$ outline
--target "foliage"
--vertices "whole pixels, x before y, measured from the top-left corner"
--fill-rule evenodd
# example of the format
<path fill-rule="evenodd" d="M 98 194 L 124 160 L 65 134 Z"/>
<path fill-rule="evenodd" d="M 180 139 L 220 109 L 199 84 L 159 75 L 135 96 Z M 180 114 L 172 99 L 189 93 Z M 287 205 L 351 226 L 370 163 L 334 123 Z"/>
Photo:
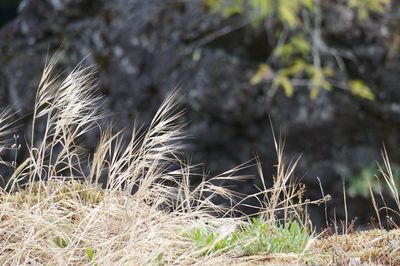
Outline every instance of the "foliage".
<path fill-rule="evenodd" d="M 86 248 L 85 252 L 87 259 L 88 262 L 92 262 L 95 252 L 93 248 L 89 247 L 87 248 Z"/>
<path fill-rule="evenodd" d="M 350 177 L 348 180 L 348 184 L 347 193 L 352 197 L 360 196 L 364 198 L 369 198 L 370 194 L 369 185 L 374 193 L 380 193 L 380 188 L 379 183 L 376 177 L 377 173 L 377 168 L 375 163 L 371 163 L 371 164 L 363 168 L 358 175 Z"/>
<path fill-rule="evenodd" d="M 204 225 L 202 225 L 188 232 L 185 232 L 184 235 L 187 238 L 191 239 L 198 248 L 205 249 L 203 253 L 205 255 L 209 253 L 213 253 L 222 250 L 224 250 L 231 246 L 231 244 L 235 242 L 236 238 L 232 235 L 228 236 L 224 236 L 219 232 L 208 227 Z"/>
<path fill-rule="evenodd" d="M 347 189 L 347 193 L 352 197 L 360 196 L 364 198 L 370 198 L 370 187 L 373 192 L 377 194 L 381 193 L 384 188 L 380 183 L 380 172 L 376 163 L 372 163 L 362 168 L 358 175 L 351 177 L 347 179 L 348 186 Z M 393 171 L 394 181 L 398 187 L 400 185 L 400 171 L 394 169 Z"/>
<path fill-rule="evenodd" d="M 294 221 L 285 223 L 284 225 L 280 225 L 272 226 L 261 219 L 253 219 L 251 222 L 242 226 L 242 230 L 238 234 L 238 239 L 245 243 L 251 239 L 253 240 L 250 245 L 239 245 L 239 248 L 243 248 L 245 252 L 244 253 L 248 255 L 256 255 L 262 253 L 295 253 L 299 254 L 303 252 L 310 238 L 309 233 L 305 227 Z"/>
<path fill-rule="evenodd" d="M 157 266 L 160 266 L 164 264 L 163 262 L 164 258 L 164 254 L 165 253 L 161 252 L 157 255 L 155 263 Z"/>
<path fill-rule="evenodd" d="M 272 225 L 261 218 L 253 218 L 250 222 L 246 222 L 240 225 L 239 229 L 227 234 L 222 233 L 218 230 L 202 225 L 186 233 L 185 236 L 193 241 L 193 242 L 199 249 L 204 250 L 203 254 L 206 255 L 217 252 L 225 252 L 233 250 L 240 255 L 254 255 L 276 253 L 295 253 L 299 254 L 303 252 L 307 244 L 310 240 L 310 236 L 306 228 L 295 221 L 291 222 L 287 222 L 283 225 Z"/>
<path fill-rule="evenodd" d="M 343 69 L 343 62 L 337 62 L 338 67 L 324 59 L 332 56 L 337 61 L 342 60 L 336 51 L 325 44 L 322 38 L 321 31 L 322 16 L 321 11 L 321 0 L 247 0 L 203 0 L 212 14 L 220 14 L 224 19 L 236 15 L 241 15 L 250 23 L 257 27 L 264 26 L 268 34 L 269 42 L 273 44 L 272 53 L 265 63 L 261 64 L 250 80 L 251 85 L 266 83 L 272 85 L 271 89 L 272 97 L 277 88 L 282 88 L 287 96 L 292 96 L 295 87 L 308 87 L 312 100 L 317 97 L 321 89 L 329 90 L 333 87 L 347 90 L 356 96 L 373 101 L 375 97 L 372 91 L 364 82 L 357 80 L 346 80 L 342 82 L 335 82 L 338 75 Z M 371 13 L 385 13 L 390 4 L 390 0 L 347 0 L 344 5 L 348 8 L 352 8 L 360 21 L 368 19 Z"/>
<path fill-rule="evenodd" d="M 366 99 L 370 100 L 374 100 L 375 98 L 375 96 L 369 88 L 363 81 L 359 80 L 352 80 L 350 81 L 349 82 L 349 87 L 351 91 L 353 94 Z"/>
<path fill-rule="evenodd" d="M 252 0 L 248 1 L 242 0 L 205 0 L 206 4 L 211 10 L 211 12 L 217 13 L 221 13 L 223 17 L 227 18 L 233 15 L 247 13 L 254 21 L 259 22 L 263 21 L 266 17 L 277 17 L 286 24 L 291 27 L 297 26 L 299 22 L 297 14 L 304 7 L 311 9 L 313 8 L 313 0 L 300 0 L 296 1 L 290 0 L 282 0 L 278 1 L 272 0 Z"/>
<path fill-rule="evenodd" d="M 385 6 L 389 5 L 391 1 L 392 0 L 350 0 L 348 4 L 349 7 L 355 9 L 357 13 L 357 18 L 360 20 L 364 20 L 368 19 L 368 18 L 372 12 L 380 13 L 384 13 L 385 11 Z"/>

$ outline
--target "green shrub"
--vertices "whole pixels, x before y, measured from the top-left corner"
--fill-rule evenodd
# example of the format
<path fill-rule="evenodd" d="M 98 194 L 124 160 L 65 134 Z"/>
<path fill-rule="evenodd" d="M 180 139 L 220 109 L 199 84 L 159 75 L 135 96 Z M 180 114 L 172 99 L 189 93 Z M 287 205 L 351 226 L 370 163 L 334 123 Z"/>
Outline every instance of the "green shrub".
<path fill-rule="evenodd" d="M 321 0 L 203 0 L 212 15 L 220 14 L 224 19 L 236 15 L 243 16 L 248 23 L 258 27 L 265 25 L 269 40 L 273 45 L 271 56 L 263 63 L 257 69 L 249 82 L 254 85 L 264 82 L 271 84 L 270 97 L 274 95 L 278 88 L 282 88 L 287 96 L 292 96 L 295 87 L 305 87 L 309 89 L 311 98 L 315 100 L 321 89 L 330 90 L 334 87 L 346 90 L 359 97 L 370 100 L 376 99 L 371 89 L 361 80 L 351 80 L 345 76 L 345 80 L 334 80 L 340 71 L 344 77 L 344 64 L 338 52 L 334 49 L 327 46 L 322 37 L 321 30 L 322 19 L 321 8 Z M 360 21 L 367 19 L 371 13 L 382 13 L 387 11 L 391 0 L 348 0 L 343 3 L 344 8 L 352 8 Z M 322 59 L 322 53 L 336 59 L 337 66 Z"/>

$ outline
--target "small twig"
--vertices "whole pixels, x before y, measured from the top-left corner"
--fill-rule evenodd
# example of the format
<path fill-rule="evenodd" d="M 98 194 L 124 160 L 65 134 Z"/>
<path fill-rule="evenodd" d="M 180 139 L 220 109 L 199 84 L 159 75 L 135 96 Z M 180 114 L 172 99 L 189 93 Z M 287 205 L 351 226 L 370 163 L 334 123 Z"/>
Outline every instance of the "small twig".
<path fill-rule="evenodd" d="M 250 23 L 246 21 L 240 21 L 239 23 L 228 25 L 207 35 L 204 37 L 192 43 L 192 48 L 197 48 L 205 45 L 234 31 L 244 27 Z"/>
<path fill-rule="evenodd" d="M 328 215 L 327 210 L 327 206 L 326 201 L 324 201 L 324 205 L 325 219 L 326 224 L 327 228 L 329 228 Z M 317 179 L 319 183 L 320 188 L 323 198 L 327 197 L 325 196 L 321 181 L 319 177 L 317 177 Z"/>
<path fill-rule="evenodd" d="M 346 190 L 345 183 L 343 179 L 342 183 L 343 187 L 343 196 L 345 212 L 345 234 L 349 233 L 348 232 L 347 229 L 348 231 L 348 210 L 347 205 Z"/>

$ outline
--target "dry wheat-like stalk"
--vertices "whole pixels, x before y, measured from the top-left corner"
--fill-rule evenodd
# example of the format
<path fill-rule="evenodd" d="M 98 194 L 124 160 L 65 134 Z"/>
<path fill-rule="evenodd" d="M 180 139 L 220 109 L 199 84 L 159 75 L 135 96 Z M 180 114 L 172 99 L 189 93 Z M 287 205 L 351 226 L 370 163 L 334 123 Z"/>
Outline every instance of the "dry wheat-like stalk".
<path fill-rule="evenodd" d="M 103 115 L 100 99 L 93 90 L 96 85 L 93 68 L 80 64 L 64 80 L 54 72 L 58 57 L 53 57 L 45 67 L 36 96 L 33 116 L 31 140 L 28 158 L 16 167 L 5 188 L 0 191 L 0 264 L 5 265 L 29 264 L 34 265 L 141 265 L 163 263 L 172 264 L 201 264 L 211 260 L 219 254 L 204 255 L 203 251 L 196 249 L 183 233 L 203 221 L 211 228 L 225 230 L 226 224 L 235 226 L 241 219 L 230 217 L 231 209 L 215 205 L 212 198 L 217 195 L 230 199 L 237 199 L 238 195 L 226 188 L 214 185 L 214 181 L 243 178 L 234 176 L 235 169 L 210 179 L 205 179 L 195 187 L 190 183 L 191 168 L 178 158 L 182 136 L 182 125 L 177 122 L 181 112 L 175 109 L 179 91 L 173 92 L 163 103 L 146 131 L 133 130 L 129 141 L 125 142 L 122 131 L 116 132 L 110 127 L 103 129 L 97 148 L 93 154 L 87 154 L 79 142 L 82 135 L 96 127 Z M 303 221 L 298 210 L 307 203 L 294 203 L 299 194 L 297 187 L 287 185 L 296 163 L 285 167 L 282 151 L 277 144 L 278 156 L 278 172 L 273 187 L 268 190 L 265 186 L 259 193 L 244 198 L 265 196 L 264 209 L 260 211 L 271 223 L 275 223 L 275 213 L 283 210 L 286 216 L 293 215 Z M 0 149 L 7 147 L 1 140 L 9 131 L 8 110 L 0 114 Z M 228 252 L 222 256 L 226 262 L 235 259 L 237 255 Z M 37 133 L 38 123 L 45 123 L 44 132 Z M 220 214 L 220 219 L 211 214 Z M 104 176 L 106 181 L 100 184 Z"/>

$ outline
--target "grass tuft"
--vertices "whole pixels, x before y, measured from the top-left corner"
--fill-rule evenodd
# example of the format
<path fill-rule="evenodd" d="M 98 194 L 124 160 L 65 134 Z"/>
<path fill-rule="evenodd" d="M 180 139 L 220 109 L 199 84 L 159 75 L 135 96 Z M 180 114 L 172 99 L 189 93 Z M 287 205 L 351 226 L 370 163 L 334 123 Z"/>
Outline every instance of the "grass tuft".
<path fill-rule="evenodd" d="M 213 253 L 233 251 L 238 256 L 248 256 L 264 254 L 279 253 L 293 253 L 300 254 L 304 252 L 308 242 L 311 240 L 309 233 L 298 222 L 291 222 L 280 226 L 276 225 L 272 225 L 260 218 L 255 218 L 248 222 L 242 223 L 236 230 L 231 228 L 224 232 L 222 228 L 213 229 L 203 224 L 186 233 L 185 236 L 191 239 L 198 249 L 204 250 L 204 255 L 208 255 Z"/>
<path fill-rule="evenodd" d="M 222 186 L 214 185 L 225 180 L 240 181 L 248 177 L 234 175 L 242 166 L 214 177 L 204 177 L 202 182 L 193 185 L 189 180 L 194 168 L 180 159 L 183 136 L 183 127 L 178 121 L 181 114 L 176 104 L 179 100 L 178 90 L 168 96 L 154 117 L 148 129 L 134 128 L 126 142 L 123 131 L 116 131 L 111 127 L 99 127 L 99 120 L 106 115 L 102 110 L 101 99 L 95 93 L 94 69 L 81 63 L 64 80 L 54 70 L 58 60 L 56 56 L 46 64 L 37 92 L 33 115 L 31 141 L 27 145 L 30 154 L 20 163 L 0 161 L 4 165 L 14 170 L 11 176 L 0 177 L 7 182 L 5 188 L 0 189 L 0 264 L 5 265 L 103 265 L 228 264 L 237 265 L 303 263 L 313 261 L 326 262 L 325 258 L 333 249 L 316 238 L 307 213 L 307 205 L 324 203 L 330 196 L 315 201 L 303 200 L 304 186 L 292 182 L 297 160 L 288 163 L 283 156 L 283 142 L 275 142 L 278 160 L 272 187 L 266 188 L 263 172 L 258 171 L 263 185 L 258 193 L 244 197 Z M 12 133 L 11 112 L 7 109 L 0 114 L 0 157 L 3 151 L 18 151 L 17 144 L 3 140 Z M 256 219 L 246 217 L 238 218 L 231 215 L 251 197 L 260 201 L 261 208 Z M 93 153 L 86 151 L 82 142 L 82 135 L 96 128 L 102 131 L 97 147 Z M 217 206 L 212 199 L 217 196 L 229 199 L 233 207 Z M 399 197 L 390 171 L 385 178 L 394 197 Z M 390 256 L 398 255 L 399 247 L 390 250 Z M 397 241 L 398 235 L 389 234 Z M 386 162 L 385 167 L 390 170 L 390 165 Z"/>

